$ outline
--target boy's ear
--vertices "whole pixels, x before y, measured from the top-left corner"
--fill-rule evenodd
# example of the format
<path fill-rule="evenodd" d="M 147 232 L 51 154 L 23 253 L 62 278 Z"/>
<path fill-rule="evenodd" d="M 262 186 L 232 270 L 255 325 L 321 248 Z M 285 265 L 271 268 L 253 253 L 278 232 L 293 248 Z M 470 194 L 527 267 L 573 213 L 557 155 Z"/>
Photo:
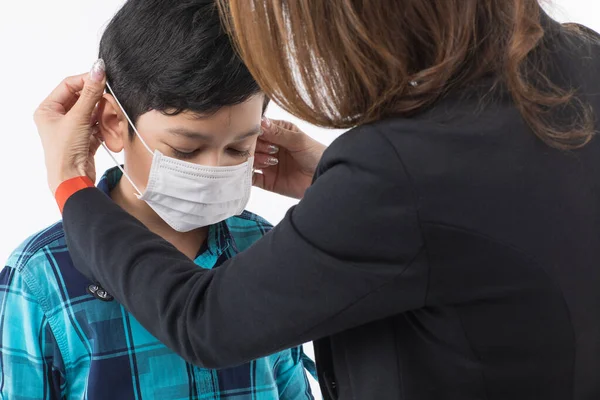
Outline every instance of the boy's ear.
<path fill-rule="evenodd" d="M 129 130 L 128 123 L 120 108 L 112 95 L 107 93 L 102 98 L 98 105 L 98 123 L 101 135 L 106 145 L 112 152 L 117 153 L 122 151 L 129 136 Z"/>

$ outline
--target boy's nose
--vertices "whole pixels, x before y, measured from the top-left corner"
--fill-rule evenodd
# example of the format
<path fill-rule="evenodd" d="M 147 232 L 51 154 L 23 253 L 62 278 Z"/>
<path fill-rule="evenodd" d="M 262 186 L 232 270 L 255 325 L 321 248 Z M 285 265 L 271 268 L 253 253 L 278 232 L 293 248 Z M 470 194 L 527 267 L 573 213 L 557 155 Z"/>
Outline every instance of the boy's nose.
<path fill-rule="evenodd" d="M 208 166 L 221 166 L 222 158 L 220 152 L 217 150 L 208 150 L 201 153 L 195 162 L 201 165 Z"/>

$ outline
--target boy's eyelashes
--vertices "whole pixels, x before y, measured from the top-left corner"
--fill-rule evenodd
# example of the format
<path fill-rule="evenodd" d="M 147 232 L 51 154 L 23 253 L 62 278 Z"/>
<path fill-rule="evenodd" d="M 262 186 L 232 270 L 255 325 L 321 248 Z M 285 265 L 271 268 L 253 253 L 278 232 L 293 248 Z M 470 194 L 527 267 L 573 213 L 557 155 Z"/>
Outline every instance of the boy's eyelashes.
<path fill-rule="evenodd" d="M 199 152 L 199 150 L 195 150 L 191 152 L 189 152 L 181 151 L 171 147 L 172 152 L 174 157 L 176 158 L 183 159 L 190 159 L 195 157 Z"/>
<path fill-rule="evenodd" d="M 191 151 L 179 150 L 170 146 L 174 157 L 185 160 L 191 159 L 196 157 L 202 150 L 198 149 Z M 243 150 L 232 148 L 226 148 L 225 151 L 230 155 L 236 157 L 243 158 L 247 158 L 251 155 L 249 149 Z"/>
<path fill-rule="evenodd" d="M 251 155 L 249 150 L 239 150 L 231 148 L 231 149 L 226 150 L 234 156 L 236 156 L 242 158 L 247 158 Z"/>

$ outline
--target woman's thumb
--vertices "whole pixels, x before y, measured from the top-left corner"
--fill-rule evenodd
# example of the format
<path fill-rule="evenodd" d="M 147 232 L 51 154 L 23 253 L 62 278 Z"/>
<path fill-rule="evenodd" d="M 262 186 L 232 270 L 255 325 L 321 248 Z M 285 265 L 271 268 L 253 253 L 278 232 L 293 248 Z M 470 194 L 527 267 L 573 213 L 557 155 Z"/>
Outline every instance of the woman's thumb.
<path fill-rule="evenodd" d="M 99 58 L 94 64 L 90 72 L 89 76 L 85 79 L 85 83 L 78 100 L 69 113 L 75 115 L 77 119 L 84 121 L 89 121 L 94 111 L 96 105 L 100 100 L 104 94 L 106 83 L 106 79 L 105 64 L 103 60 Z"/>

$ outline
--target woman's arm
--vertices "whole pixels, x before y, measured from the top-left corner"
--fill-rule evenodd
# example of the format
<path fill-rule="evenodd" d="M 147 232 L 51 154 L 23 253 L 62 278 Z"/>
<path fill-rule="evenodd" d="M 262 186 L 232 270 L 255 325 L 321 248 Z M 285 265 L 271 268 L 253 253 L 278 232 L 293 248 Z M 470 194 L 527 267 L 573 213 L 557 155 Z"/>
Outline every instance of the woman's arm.
<path fill-rule="evenodd" d="M 85 275 L 93 277 L 133 314 L 145 328 L 173 350 L 192 363 L 209 368 L 221 368 L 237 364 L 398 313 L 422 306 L 426 291 L 427 267 L 410 185 L 395 152 L 389 143 L 374 128 L 345 133 L 325 154 L 318 177 L 298 206 L 290 210 L 281 223 L 249 249 L 213 270 L 202 270 L 167 242 L 151 232 L 95 188 L 78 191 L 67 201 L 64 211 L 64 225 L 70 252 L 76 266 Z"/>

